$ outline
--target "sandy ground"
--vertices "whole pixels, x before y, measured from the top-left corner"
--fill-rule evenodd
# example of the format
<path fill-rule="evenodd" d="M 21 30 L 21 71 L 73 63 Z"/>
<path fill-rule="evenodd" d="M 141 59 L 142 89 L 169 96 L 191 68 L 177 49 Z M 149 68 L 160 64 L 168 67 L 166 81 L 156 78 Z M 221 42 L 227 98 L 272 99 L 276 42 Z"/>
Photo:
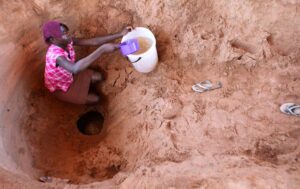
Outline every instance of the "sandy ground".
<path fill-rule="evenodd" d="M 230 0 L 230 3 L 226 1 L 148 1 L 144 0 L 128 2 L 93 1 L 97 10 L 90 19 L 92 25 L 87 25 L 83 18 L 79 24 L 83 29 L 72 33 L 77 36 L 92 36 L 99 33 L 114 32 L 120 29 L 120 24 L 133 24 L 137 26 L 148 26 L 156 35 L 159 60 L 157 68 L 149 74 L 138 73 L 118 52 L 105 56 L 93 65 L 94 69 L 102 71 L 107 79 L 96 87 L 103 95 L 101 105 L 83 107 L 61 103 L 49 95 L 42 85 L 32 92 L 28 104 L 30 108 L 29 118 L 23 128 L 33 157 L 32 166 L 38 170 L 34 175 L 34 180 L 43 175 L 61 178 L 43 186 L 59 188 L 203 188 L 207 189 L 222 188 L 284 188 L 295 189 L 300 187 L 300 119 L 282 114 L 278 107 L 285 102 L 300 102 L 299 32 L 296 33 L 299 21 L 297 9 L 300 4 L 296 1 L 283 1 L 275 0 L 271 2 Z M 99 135 L 90 137 L 80 134 L 75 126 L 79 115 L 89 110 L 97 110 L 105 114 L 104 131 Z M 199 94 L 192 91 L 190 87 L 196 83 L 208 79 L 213 82 L 222 81 L 223 88 Z M 103 23 L 102 17 L 109 19 L 116 17 L 121 18 L 116 22 Z M 76 49 L 81 57 L 93 49 Z M 86 184 L 78 186 L 74 184 Z"/>

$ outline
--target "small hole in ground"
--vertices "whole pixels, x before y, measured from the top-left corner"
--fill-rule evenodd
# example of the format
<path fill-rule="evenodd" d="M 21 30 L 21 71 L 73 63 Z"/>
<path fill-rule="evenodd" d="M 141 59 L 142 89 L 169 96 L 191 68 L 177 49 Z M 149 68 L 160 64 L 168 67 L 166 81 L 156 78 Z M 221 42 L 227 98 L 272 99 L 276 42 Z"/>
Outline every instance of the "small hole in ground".
<path fill-rule="evenodd" d="M 104 118 L 102 114 L 96 111 L 90 111 L 86 113 L 82 115 L 81 115 L 77 122 L 77 127 L 80 132 L 85 135 L 95 135 L 100 133 L 103 127 Z"/>

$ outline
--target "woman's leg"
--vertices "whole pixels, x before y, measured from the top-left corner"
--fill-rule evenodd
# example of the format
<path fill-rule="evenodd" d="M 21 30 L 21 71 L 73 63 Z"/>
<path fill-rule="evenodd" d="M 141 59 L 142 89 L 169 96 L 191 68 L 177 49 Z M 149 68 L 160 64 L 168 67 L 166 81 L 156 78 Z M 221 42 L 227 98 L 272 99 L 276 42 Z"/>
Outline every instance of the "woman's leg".
<path fill-rule="evenodd" d="M 99 101 L 99 97 L 97 95 L 90 93 L 89 92 L 90 85 L 94 71 L 90 70 L 86 70 L 82 72 L 81 72 L 74 76 L 74 80 L 67 92 L 65 92 L 58 90 L 54 92 L 54 95 L 58 98 L 63 101 L 69 102 L 74 104 L 78 104 L 95 103 Z"/>

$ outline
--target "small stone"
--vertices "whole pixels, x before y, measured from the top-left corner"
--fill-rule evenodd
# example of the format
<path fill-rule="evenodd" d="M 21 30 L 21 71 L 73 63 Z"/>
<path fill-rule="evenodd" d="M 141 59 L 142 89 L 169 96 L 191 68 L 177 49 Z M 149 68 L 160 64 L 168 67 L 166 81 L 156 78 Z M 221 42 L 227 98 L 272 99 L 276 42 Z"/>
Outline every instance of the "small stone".
<path fill-rule="evenodd" d="M 41 182 L 48 183 L 52 182 L 52 177 L 47 176 L 43 176 L 39 178 L 40 183 Z"/>

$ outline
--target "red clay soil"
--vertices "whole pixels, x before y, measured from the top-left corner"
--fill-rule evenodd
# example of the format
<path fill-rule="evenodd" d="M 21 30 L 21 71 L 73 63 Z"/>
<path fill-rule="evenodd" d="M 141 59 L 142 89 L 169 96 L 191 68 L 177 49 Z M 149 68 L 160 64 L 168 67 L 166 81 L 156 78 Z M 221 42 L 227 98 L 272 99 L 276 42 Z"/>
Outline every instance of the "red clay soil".
<path fill-rule="evenodd" d="M 142 26 L 149 27 L 156 36 L 159 61 L 157 68 L 149 74 L 143 74 L 136 71 L 119 52 L 104 56 L 95 62 L 93 69 L 102 71 L 107 79 L 96 87 L 102 94 L 102 103 L 94 106 L 77 106 L 60 102 L 50 95 L 43 86 L 42 79 L 43 53 L 46 49 L 41 40 L 36 45 L 40 45 L 40 58 L 33 63 L 37 68 L 32 81 L 31 90 L 25 102 L 28 112 L 20 130 L 27 146 L 25 152 L 31 155 L 30 165 L 35 171 L 31 173 L 24 171 L 31 178 L 24 178 L 5 171 L 0 172 L 1 183 L 8 188 L 32 188 L 22 183 L 31 182 L 39 187 L 68 188 L 203 188 L 207 189 L 224 188 L 283 188 L 295 189 L 300 187 L 300 118 L 280 113 L 279 106 L 286 101 L 300 103 L 299 22 L 299 3 L 295 0 L 274 0 L 269 2 L 252 0 L 189 1 L 185 0 L 147 1 L 91 1 L 83 2 L 78 0 L 62 2 L 55 1 L 43 2 L 1 4 L 7 11 L 26 12 L 21 8 L 34 6 L 37 13 L 29 16 L 37 20 L 36 28 L 47 19 L 57 18 L 69 25 L 73 34 L 78 37 L 89 37 L 118 31 L 127 25 Z M 76 122 L 81 114 L 90 110 L 98 110 L 106 116 L 103 131 L 100 135 L 90 136 L 83 135 L 76 129 Z M 195 93 L 191 88 L 195 83 L 209 79 L 214 83 L 221 81 L 223 88 L 203 93 Z M 39 176 L 51 176 L 54 180 L 49 184 L 35 183 Z M 77 48 L 79 58 L 94 50 L 92 48 Z M 7 21 L 3 26 L 10 26 Z"/>

